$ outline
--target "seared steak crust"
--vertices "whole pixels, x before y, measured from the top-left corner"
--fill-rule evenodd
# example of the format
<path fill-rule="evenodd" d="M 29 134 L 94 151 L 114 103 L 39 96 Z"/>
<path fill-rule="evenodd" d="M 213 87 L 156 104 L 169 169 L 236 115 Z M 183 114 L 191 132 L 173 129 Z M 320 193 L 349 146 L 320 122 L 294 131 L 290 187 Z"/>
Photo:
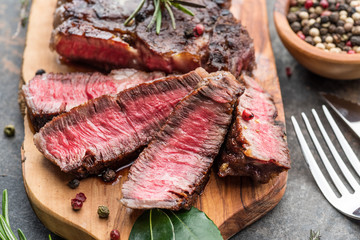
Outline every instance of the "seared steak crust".
<path fill-rule="evenodd" d="M 178 23 L 176 29 L 172 29 L 169 14 L 164 10 L 161 33 L 157 36 L 154 27 L 148 31 L 147 26 L 151 20 L 154 9 L 152 1 L 147 1 L 141 11 L 130 26 L 124 26 L 124 22 L 136 8 L 141 0 L 125 0 L 119 1 L 97 0 L 64 0 L 59 2 L 55 14 L 54 29 L 50 46 L 59 53 L 66 60 L 86 62 L 105 69 L 111 69 L 121 67 L 131 67 L 148 70 L 160 70 L 168 73 L 177 72 L 187 72 L 201 66 L 209 70 L 234 70 L 233 74 L 238 75 L 241 69 L 251 71 L 254 65 L 254 53 L 252 41 L 244 27 L 236 21 L 230 11 L 222 6 L 229 7 L 229 1 L 215 1 L 211 0 L 197 1 L 206 5 L 206 9 L 191 9 L 195 14 L 194 18 L 176 9 L 174 11 L 174 15 Z M 192 31 L 196 24 L 203 24 L 205 28 L 204 34 L 199 37 L 192 36 Z M 217 42 L 220 48 L 215 50 L 225 56 L 220 62 L 217 56 L 215 60 L 211 53 L 216 47 Z M 229 27 L 220 27 L 223 37 L 218 36 L 219 27 L 225 24 Z"/>
<path fill-rule="evenodd" d="M 44 125 L 54 117 L 62 113 L 67 112 L 71 109 L 87 101 L 101 96 L 107 94 L 115 94 L 123 90 L 144 82 L 148 82 L 157 78 L 164 77 L 164 73 L 158 72 L 149 73 L 131 69 L 113 70 L 109 75 L 105 75 L 98 73 L 52 73 L 35 76 L 30 82 L 22 87 L 22 92 L 24 96 L 28 110 L 28 115 L 33 128 L 36 132 Z"/>
<path fill-rule="evenodd" d="M 249 176 L 254 180 L 261 183 L 267 183 L 272 177 L 277 176 L 280 172 L 288 170 L 290 166 L 289 152 L 287 146 L 285 134 L 282 127 L 276 123 L 275 119 L 277 115 L 276 108 L 270 95 L 264 91 L 258 83 L 252 78 L 245 76 L 243 80 L 246 86 L 245 93 L 239 98 L 237 107 L 234 113 L 234 119 L 230 130 L 228 134 L 224 148 L 222 151 L 219 163 L 219 176 Z M 254 118 L 250 120 L 243 119 L 242 114 L 244 110 L 248 110 L 254 114 Z"/>
<path fill-rule="evenodd" d="M 204 85 L 194 91 L 179 103 L 160 132 L 138 158 L 131 167 L 128 181 L 123 184 L 122 193 L 122 203 L 128 207 L 137 209 L 160 208 L 178 210 L 182 208 L 190 208 L 197 197 L 203 190 L 207 182 L 212 164 L 222 144 L 231 121 L 233 108 L 236 100 L 243 91 L 239 83 L 229 72 L 218 72 L 205 79 Z"/>
<path fill-rule="evenodd" d="M 101 172 L 107 167 L 115 168 L 127 164 L 130 156 L 133 156 L 147 144 L 163 125 L 177 103 L 197 86 L 207 74 L 203 69 L 197 70 L 181 76 L 173 76 L 138 85 L 123 91 L 114 96 L 105 95 L 87 102 L 55 118 L 44 126 L 34 137 L 35 145 L 44 156 L 60 167 L 62 171 L 72 173 L 81 177 L 85 177 L 90 174 L 97 174 Z"/>

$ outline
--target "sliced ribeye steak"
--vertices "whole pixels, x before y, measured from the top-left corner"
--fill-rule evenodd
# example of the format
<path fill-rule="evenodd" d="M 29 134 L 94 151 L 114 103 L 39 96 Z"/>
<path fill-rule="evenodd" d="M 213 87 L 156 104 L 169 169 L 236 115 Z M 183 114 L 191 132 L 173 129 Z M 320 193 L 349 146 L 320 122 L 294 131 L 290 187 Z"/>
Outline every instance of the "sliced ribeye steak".
<path fill-rule="evenodd" d="M 39 150 L 48 159 L 60 167 L 62 171 L 72 173 L 81 177 L 99 173 L 107 167 L 116 168 L 124 165 L 145 146 L 160 129 L 178 102 L 192 91 L 208 74 L 202 69 L 198 69 L 182 76 L 172 76 L 141 84 L 123 91 L 114 96 L 107 95 L 91 100 L 56 117 L 45 125 L 34 137 L 35 144 Z"/>
<path fill-rule="evenodd" d="M 115 94 L 121 91 L 141 83 L 147 82 L 165 76 L 165 74 L 160 72 L 155 72 L 149 73 L 132 69 L 123 69 L 119 70 L 113 70 L 109 75 L 105 75 L 98 73 L 52 73 L 40 75 L 36 75 L 29 83 L 23 86 L 22 90 L 28 110 L 29 118 L 36 133 L 43 125 L 54 117 L 62 113 L 70 111 L 72 108 L 84 103 L 89 100 L 99 97 L 106 94 Z"/>
<path fill-rule="evenodd" d="M 122 190 L 122 203 L 128 207 L 137 209 L 150 208 L 163 208 L 176 210 L 190 207 L 206 185 L 213 162 L 220 149 L 231 122 L 233 109 L 236 100 L 243 91 L 239 82 L 229 72 L 218 72 L 206 78 L 207 82 L 201 87 L 195 90 L 178 104 L 159 134 L 154 139 L 143 151 L 131 167 L 128 177 L 128 181 L 124 183 Z"/>
<path fill-rule="evenodd" d="M 234 113 L 234 120 L 219 161 L 219 176 L 249 176 L 257 182 L 266 183 L 273 177 L 290 168 L 290 159 L 285 134 L 282 126 L 277 124 L 275 120 L 277 113 L 274 103 L 270 95 L 264 91 L 262 87 L 252 78 L 245 76 L 243 79 L 246 89 L 243 95 L 239 98 L 238 105 Z"/>
<path fill-rule="evenodd" d="M 236 20 L 227 8 L 222 8 L 222 4 L 228 5 L 230 1 L 200 0 L 194 1 L 204 4 L 207 8 L 191 8 L 196 16 L 192 17 L 176 9 L 173 10 L 177 25 L 175 31 L 172 27 L 170 17 L 167 11 L 163 11 L 163 19 L 160 35 L 156 34 L 155 27 L 148 29 L 154 10 L 153 1 L 147 1 L 130 26 L 125 26 L 124 23 L 141 1 L 134 0 L 111 1 L 107 0 L 60 0 L 55 13 L 54 26 L 50 46 L 59 53 L 62 58 L 66 60 L 83 62 L 106 69 L 125 67 L 144 69 L 148 71 L 159 70 L 169 73 L 176 72 L 186 73 L 200 66 L 210 71 L 225 70 L 230 71 L 237 77 L 242 69 L 251 71 L 254 66 L 254 55 L 253 42 L 245 28 Z M 203 24 L 204 32 L 201 36 L 195 37 L 193 31 L 197 24 Z"/>

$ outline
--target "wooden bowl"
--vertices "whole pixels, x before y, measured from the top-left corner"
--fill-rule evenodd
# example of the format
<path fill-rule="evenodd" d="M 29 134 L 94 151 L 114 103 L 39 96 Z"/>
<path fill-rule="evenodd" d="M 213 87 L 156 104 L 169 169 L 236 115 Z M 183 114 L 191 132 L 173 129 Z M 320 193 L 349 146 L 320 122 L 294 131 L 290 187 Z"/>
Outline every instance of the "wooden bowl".
<path fill-rule="evenodd" d="M 360 54 L 346 54 L 326 52 L 311 45 L 300 39 L 292 30 L 287 20 L 287 15 L 289 8 L 290 0 L 276 0 L 274 11 L 274 20 L 277 31 L 284 45 L 296 60 L 307 69 L 317 74 L 328 78 L 340 80 L 347 80 L 360 79 Z"/>

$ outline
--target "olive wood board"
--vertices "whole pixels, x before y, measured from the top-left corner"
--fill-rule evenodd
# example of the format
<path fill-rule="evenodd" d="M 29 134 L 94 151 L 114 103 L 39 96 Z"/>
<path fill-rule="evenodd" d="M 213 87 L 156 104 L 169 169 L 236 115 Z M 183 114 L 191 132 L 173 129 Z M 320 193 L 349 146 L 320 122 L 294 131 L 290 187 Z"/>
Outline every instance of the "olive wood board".
<path fill-rule="evenodd" d="M 98 178 L 94 177 L 82 180 L 80 186 L 74 190 L 68 187 L 67 182 L 73 178 L 63 173 L 54 165 L 44 158 L 36 148 L 33 142 L 33 133 L 30 128 L 27 116 L 24 117 L 25 137 L 22 152 L 22 165 L 24 184 L 30 201 L 35 212 L 44 225 L 53 232 L 69 240 L 108 239 L 111 229 L 118 229 L 121 234 L 121 239 L 128 239 L 133 224 L 142 211 L 126 208 L 120 204 L 122 183 L 127 179 L 128 168 L 124 169 L 115 183 L 107 184 Z M 199 198 L 195 206 L 206 213 L 219 228 L 224 239 L 228 239 L 235 234 L 264 215 L 278 204 L 285 192 L 287 177 L 287 172 L 283 173 L 266 184 L 256 184 L 247 178 L 236 177 L 220 178 L 212 171 L 210 179 L 203 193 Z M 279 113 L 278 120 L 284 124 L 284 114 L 279 83 L 269 35 L 265 0 L 233 0 L 231 11 L 246 26 L 254 40 L 256 52 L 256 60 L 258 67 L 254 74 L 260 83 L 274 98 Z M 63 64 L 58 60 L 58 56 L 49 49 L 49 43 L 56 0 L 33 0 L 30 13 L 26 44 L 23 57 L 22 78 L 27 83 L 33 76 L 37 69 L 43 69 L 47 72 L 62 72 L 85 71 L 87 69 Z M 81 210 L 76 212 L 72 210 L 70 201 L 79 192 L 85 193 L 87 199 Z M 110 215 L 108 219 L 100 219 L 97 214 L 98 205 L 105 205 L 109 207 Z"/>

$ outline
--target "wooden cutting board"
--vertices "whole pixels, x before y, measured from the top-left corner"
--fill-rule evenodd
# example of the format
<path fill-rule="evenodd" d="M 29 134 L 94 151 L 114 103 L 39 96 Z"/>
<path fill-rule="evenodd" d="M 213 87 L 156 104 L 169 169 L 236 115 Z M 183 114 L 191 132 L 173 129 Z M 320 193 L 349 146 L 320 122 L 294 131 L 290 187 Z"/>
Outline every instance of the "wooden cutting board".
<path fill-rule="evenodd" d="M 40 154 L 33 143 L 33 134 L 30 129 L 26 115 L 24 120 L 25 130 L 25 137 L 22 152 L 22 163 L 24 184 L 29 198 L 35 212 L 44 225 L 53 232 L 67 239 L 76 240 L 98 239 L 103 240 L 109 239 L 109 234 L 112 229 L 118 229 L 121 233 L 121 239 L 127 239 L 134 222 L 141 212 L 125 208 L 120 203 L 122 183 L 126 180 L 128 169 L 123 170 L 117 182 L 113 184 L 106 184 L 97 178 L 91 178 L 81 181 L 80 187 L 74 191 L 65 184 L 72 178 L 63 173 Z M 228 239 L 242 229 L 260 218 L 277 205 L 285 192 L 287 177 L 287 173 L 283 173 L 272 181 L 264 185 L 255 184 L 247 178 L 230 178 L 220 179 L 213 173 L 201 197 L 197 201 L 196 206 L 207 214 L 219 228 L 224 238 Z M 231 11 L 245 25 L 254 39 L 258 67 L 255 74 L 262 86 L 274 97 L 279 113 L 278 120 L 284 123 L 284 114 L 279 83 L 269 36 L 266 7 L 266 0 L 233 0 Z M 52 21 L 56 0 L 33 0 L 30 14 L 26 45 L 24 52 L 22 74 L 23 79 L 26 83 L 33 77 L 36 70 L 41 68 L 49 72 L 65 72 L 87 70 L 60 64 L 57 55 L 49 50 L 49 41 L 52 28 Z M 81 211 L 73 212 L 69 201 L 79 192 L 83 192 L 88 197 Z M 110 216 L 108 220 L 98 219 L 97 210 L 98 205 L 107 205 L 110 210 Z"/>

